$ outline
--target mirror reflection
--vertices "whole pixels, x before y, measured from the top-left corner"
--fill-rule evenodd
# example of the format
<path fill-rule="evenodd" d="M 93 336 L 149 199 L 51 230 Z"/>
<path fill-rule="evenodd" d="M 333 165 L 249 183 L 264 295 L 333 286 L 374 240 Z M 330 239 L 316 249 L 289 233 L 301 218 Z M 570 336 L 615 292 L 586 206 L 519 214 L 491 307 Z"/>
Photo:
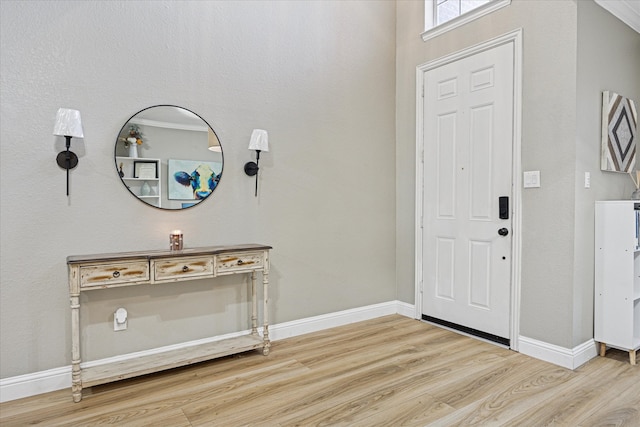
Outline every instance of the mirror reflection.
<path fill-rule="evenodd" d="M 158 208 L 175 210 L 188 208 L 200 203 L 211 195 L 218 185 L 221 178 L 224 163 L 221 144 L 216 134 L 206 121 L 193 112 L 181 107 L 169 105 L 159 105 L 144 109 L 132 116 L 123 126 L 118 135 L 115 146 L 115 165 L 122 182 L 132 195 L 145 203 Z"/>

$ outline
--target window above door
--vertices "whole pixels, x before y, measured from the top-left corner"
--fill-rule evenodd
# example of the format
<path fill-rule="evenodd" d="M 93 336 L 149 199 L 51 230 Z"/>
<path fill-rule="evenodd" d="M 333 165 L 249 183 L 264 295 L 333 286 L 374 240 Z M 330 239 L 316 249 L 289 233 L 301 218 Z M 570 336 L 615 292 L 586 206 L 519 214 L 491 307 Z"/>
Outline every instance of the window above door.
<path fill-rule="evenodd" d="M 512 0 L 425 0 L 425 30 L 421 35 L 424 41 L 428 40 L 455 28 L 459 27 L 483 16 L 509 5 Z"/>

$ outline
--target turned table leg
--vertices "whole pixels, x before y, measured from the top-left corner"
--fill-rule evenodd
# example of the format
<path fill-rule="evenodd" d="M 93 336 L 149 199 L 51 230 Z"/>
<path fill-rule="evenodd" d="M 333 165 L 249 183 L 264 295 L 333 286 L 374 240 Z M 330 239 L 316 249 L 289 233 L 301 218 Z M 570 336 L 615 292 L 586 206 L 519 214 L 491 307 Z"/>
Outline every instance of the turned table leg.
<path fill-rule="evenodd" d="M 256 272 L 255 270 L 250 273 L 251 285 L 252 312 L 251 321 L 251 331 L 252 335 L 258 335 L 257 324 L 258 326 L 257 309 L 257 305 L 256 282 Z"/>
<path fill-rule="evenodd" d="M 72 393 L 74 402 L 79 402 L 82 398 L 82 383 L 81 379 L 80 356 L 79 320 L 79 311 L 80 307 L 79 300 L 79 296 L 73 294 L 70 299 L 71 301 L 71 320 L 72 334 L 71 338 L 72 342 Z"/>
<path fill-rule="evenodd" d="M 72 347 L 71 352 L 72 374 L 72 394 L 74 402 L 80 402 L 82 398 L 82 386 L 81 369 L 80 365 L 81 361 L 80 348 L 80 289 L 79 266 L 69 266 L 69 287 L 71 318 L 71 341 Z"/>
<path fill-rule="evenodd" d="M 269 354 L 270 348 L 269 332 L 268 311 L 268 285 L 269 273 L 266 268 L 263 272 L 263 298 L 264 296 L 263 305 L 263 343 L 264 341 L 263 353 L 265 356 Z"/>

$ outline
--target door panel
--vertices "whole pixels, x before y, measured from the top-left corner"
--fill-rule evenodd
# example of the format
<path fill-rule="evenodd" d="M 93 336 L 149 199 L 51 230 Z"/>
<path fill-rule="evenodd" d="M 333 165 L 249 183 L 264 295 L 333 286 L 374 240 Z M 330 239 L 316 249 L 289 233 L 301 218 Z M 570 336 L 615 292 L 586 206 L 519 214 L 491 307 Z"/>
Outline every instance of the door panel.
<path fill-rule="evenodd" d="M 512 196 L 513 96 L 513 43 L 508 43 L 424 72 L 424 186 L 423 273 L 423 315 L 508 339 L 510 330 L 511 262 L 511 234 L 499 235 L 498 230 L 504 228 L 511 231 L 511 220 L 499 217 L 499 196 Z"/>
<path fill-rule="evenodd" d="M 455 265 L 454 261 L 455 247 L 455 239 L 438 238 L 437 245 L 437 271 L 436 294 L 438 298 L 442 298 L 452 300 L 454 299 L 454 291 Z"/>
<path fill-rule="evenodd" d="M 469 300 L 469 304 L 477 308 L 490 309 L 490 301 L 489 297 L 490 293 L 491 263 L 491 242 L 475 241 L 470 241 L 470 277 L 469 281 L 470 285 Z"/>
<path fill-rule="evenodd" d="M 437 123 L 437 138 L 435 142 L 437 145 L 437 159 L 438 187 L 437 200 L 438 216 L 441 218 L 451 218 L 455 217 L 456 177 L 455 173 L 456 153 L 456 140 L 455 136 L 456 122 L 456 114 L 446 114 L 439 117 Z"/>
<path fill-rule="evenodd" d="M 487 105 L 470 109 L 470 174 L 471 198 L 470 217 L 477 220 L 491 220 L 492 193 L 492 189 L 486 184 L 492 182 L 492 132 L 491 125 L 493 122 L 493 105 Z"/>

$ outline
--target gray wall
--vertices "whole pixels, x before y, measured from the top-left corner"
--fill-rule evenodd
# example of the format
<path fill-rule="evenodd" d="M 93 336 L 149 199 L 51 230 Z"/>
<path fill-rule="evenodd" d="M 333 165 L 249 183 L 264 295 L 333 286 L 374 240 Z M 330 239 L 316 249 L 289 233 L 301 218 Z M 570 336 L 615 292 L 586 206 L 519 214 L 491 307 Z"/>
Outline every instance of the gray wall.
<path fill-rule="evenodd" d="M 396 273 L 399 300 L 410 302 L 414 301 L 414 261 L 407 254 L 413 254 L 415 214 L 415 70 L 417 65 L 517 29 L 523 30 L 522 170 L 540 170 L 542 186 L 538 189 L 524 189 L 522 193 L 522 270 L 521 335 L 568 348 L 572 348 L 592 337 L 593 261 L 593 200 L 628 197 L 631 191 L 629 178 L 599 172 L 599 131 L 600 91 L 606 88 L 582 78 L 587 61 L 600 63 L 595 71 L 586 71 L 587 75 L 601 75 L 601 84 L 622 81 L 616 85 L 638 99 L 638 35 L 592 2 L 580 1 L 580 20 L 576 1 L 528 1 L 514 0 L 511 5 L 462 27 L 423 43 L 419 35 L 423 28 L 424 1 L 398 1 L 397 14 L 397 107 L 396 186 L 397 220 L 396 235 L 398 268 Z M 598 52 L 607 45 L 600 41 L 596 47 L 581 47 L 591 39 L 605 36 L 612 42 L 623 41 L 623 45 L 606 53 L 609 61 L 601 59 Z M 592 171 L 592 190 L 584 190 L 583 185 L 584 171 Z M 611 64 L 615 64 L 625 71 L 611 71 Z M 589 18 L 582 16 L 583 9 L 595 15 Z M 605 20 L 606 27 L 591 31 Z"/>
<path fill-rule="evenodd" d="M 70 365 L 70 322 L 65 257 L 69 255 L 166 248 L 170 229 L 183 229 L 186 247 L 254 242 L 273 244 L 271 284 L 272 321 L 278 323 L 396 299 L 395 280 L 395 2 L 245 1 L 232 2 L 110 1 L 75 2 L 1 1 L 1 203 L 0 374 L 2 378 Z M 227 277 L 212 281 L 89 292 L 83 295 L 82 330 L 87 360 L 201 338 L 246 327 L 246 305 L 234 302 L 246 298 L 246 279 Z M 225 153 L 224 179 L 210 200 L 185 212 L 159 211 L 132 198 L 123 187 L 113 167 L 114 142 L 122 124 L 136 111 L 155 104 L 179 104 L 201 115 L 217 132 Z M 72 140 L 72 148 L 80 157 L 79 166 L 71 172 L 71 197 L 65 198 L 65 174 L 55 163 L 56 153 L 62 149 L 63 139 L 51 135 L 58 107 L 80 109 L 86 138 Z M 252 128 L 268 129 L 271 149 L 261 157 L 260 197 L 254 198 L 254 180 L 244 175 L 243 164 L 256 156 L 247 149 Z M 113 333 L 112 314 L 119 305 L 129 309 L 129 330 Z"/>
<path fill-rule="evenodd" d="M 592 337 L 593 199 L 626 198 L 633 188 L 628 177 L 599 171 L 600 91 L 614 90 L 640 101 L 639 36 L 590 1 L 514 1 L 511 6 L 425 44 L 419 35 L 423 28 L 423 0 L 323 2 L 135 2 L 24 2 L 0 1 L 0 186 L 0 378 L 70 365 L 69 316 L 65 256 L 75 254 L 166 248 L 169 230 L 183 228 L 187 247 L 259 241 L 273 245 L 271 306 L 275 323 L 396 299 L 410 303 L 414 301 L 415 67 L 420 64 L 520 27 L 524 29 L 523 169 L 542 171 L 542 188 L 523 191 L 523 269 L 522 334 L 568 348 Z M 225 177 L 211 200 L 184 212 L 160 212 L 133 199 L 123 188 L 113 168 L 113 146 L 120 127 L 135 111 L 160 103 L 183 105 L 204 117 L 215 128 L 225 151 Z M 179 296 L 174 286 L 95 292 L 83 296 L 83 334 L 87 360 L 229 332 L 244 325 L 246 288 L 242 279 L 228 277 L 180 285 Z M 82 112 L 86 139 L 72 141 L 81 163 L 71 174 L 71 197 L 64 197 L 64 173 L 53 161 L 64 142 L 50 134 L 58 107 L 78 108 Z M 259 198 L 253 198 L 254 181 L 243 174 L 241 166 L 253 156 L 246 148 L 253 127 L 270 130 L 271 151 L 263 156 Z M 131 312 L 128 332 L 112 332 L 112 312 L 121 305 Z M 592 172 L 592 189 L 583 189 L 584 171 Z"/>
<path fill-rule="evenodd" d="M 592 318 L 593 314 L 594 200 L 627 199 L 635 188 L 633 182 L 627 174 L 600 171 L 600 134 L 602 91 L 613 91 L 635 100 L 636 108 L 640 108 L 640 35 L 592 1 L 578 1 L 578 14 L 577 84 L 576 193 L 574 286 L 574 323 L 573 344 L 577 345 L 593 337 Z M 591 189 L 584 189 L 584 172 L 590 172 L 592 180 Z M 636 168 L 640 165 L 637 159 Z"/>

